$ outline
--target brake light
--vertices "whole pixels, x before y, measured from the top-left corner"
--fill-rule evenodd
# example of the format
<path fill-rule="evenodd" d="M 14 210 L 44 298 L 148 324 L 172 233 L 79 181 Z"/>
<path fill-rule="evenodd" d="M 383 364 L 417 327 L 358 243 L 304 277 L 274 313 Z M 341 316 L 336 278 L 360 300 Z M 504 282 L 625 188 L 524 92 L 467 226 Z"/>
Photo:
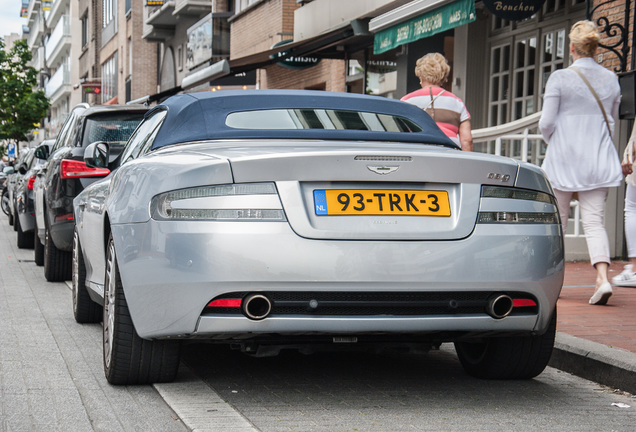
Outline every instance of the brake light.
<path fill-rule="evenodd" d="M 537 305 L 535 301 L 531 299 L 513 299 L 513 307 L 536 307 Z"/>
<path fill-rule="evenodd" d="M 33 190 L 34 186 L 35 178 L 36 180 L 36 175 L 32 175 L 28 180 L 27 185 L 28 190 Z"/>
<path fill-rule="evenodd" d="M 224 307 L 239 308 L 241 305 L 241 299 L 218 299 L 210 302 L 207 306 L 208 307 Z"/>
<path fill-rule="evenodd" d="M 95 168 L 89 167 L 82 161 L 64 159 L 61 161 L 60 172 L 60 176 L 64 179 L 71 178 L 94 177 L 103 177 L 109 174 L 110 170 L 106 168 Z"/>

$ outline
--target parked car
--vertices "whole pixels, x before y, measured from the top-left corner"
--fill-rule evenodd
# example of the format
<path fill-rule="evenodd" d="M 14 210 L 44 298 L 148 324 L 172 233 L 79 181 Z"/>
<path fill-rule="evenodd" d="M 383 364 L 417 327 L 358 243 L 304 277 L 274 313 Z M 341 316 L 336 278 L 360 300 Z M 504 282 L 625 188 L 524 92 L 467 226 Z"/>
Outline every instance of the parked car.
<path fill-rule="evenodd" d="M 549 182 L 538 167 L 512 159 L 462 151 L 444 135 L 425 112 L 407 103 L 372 96 L 305 91 L 264 90 L 207 92 L 173 96 L 150 111 L 114 162 L 107 143 L 93 143 L 86 149 L 86 165 L 114 170 L 109 176 L 87 187 L 74 201 L 75 221 L 72 288 L 74 316 L 79 323 L 103 321 L 105 376 L 111 384 L 131 384 L 173 380 L 178 369 L 181 340 L 193 339 L 230 344 L 254 355 L 271 355 L 284 348 L 413 346 L 426 348 L 453 341 L 465 370 L 478 377 L 504 379 L 532 378 L 545 368 L 554 344 L 557 299 L 562 286 L 564 267 L 563 238 L 556 203 Z"/>
<path fill-rule="evenodd" d="M 119 153 L 147 110 L 145 106 L 133 105 L 89 106 L 83 103 L 74 108 L 65 122 L 49 154 L 44 147 L 38 147 L 36 156 L 46 161 L 38 174 L 34 185 L 36 224 L 35 261 L 43 263 L 45 278 L 49 281 L 69 280 L 71 276 L 71 257 L 74 221 L 73 214 L 73 200 L 86 186 L 109 173 L 106 169 L 88 168 L 83 160 L 85 150 L 90 143 L 100 141 L 110 143 L 113 159 Z"/>
<path fill-rule="evenodd" d="M 33 149 L 31 154 L 25 162 L 18 167 L 21 176 L 17 178 L 14 186 L 13 199 L 13 207 L 15 210 L 15 223 L 17 234 L 17 244 L 18 248 L 30 248 L 34 247 L 34 239 L 35 217 L 33 195 L 33 189 L 35 180 L 45 161 L 34 156 L 37 149 Z M 40 146 L 45 146 L 45 151 L 49 151 L 56 139 L 43 140 Z"/>
<path fill-rule="evenodd" d="M 14 162 L 13 169 L 7 176 L 7 183 L 6 187 L 7 189 L 10 217 L 9 223 L 13 226 L 15 231 L 19 231 L 19 225 L 17 219 L 17 209 L 15 205 L 15 191 L 17 185 L 28 169 L 34 158 L 34 148 L 23 148 Z"/>
<path fill-rule="evenodd" d="M 7 175 L 14 172 L 14 167 L 4 167 L 2 171 L 0 171 L 0 181 L 1 203 L 2 210 L 9 218 L 9 222 L 11 226 L 13 222 L 12 220 L 12 216 L 10 213 L 11 208 L 10 208 L 8 188 L 7 189 L 8 179 Z"/>

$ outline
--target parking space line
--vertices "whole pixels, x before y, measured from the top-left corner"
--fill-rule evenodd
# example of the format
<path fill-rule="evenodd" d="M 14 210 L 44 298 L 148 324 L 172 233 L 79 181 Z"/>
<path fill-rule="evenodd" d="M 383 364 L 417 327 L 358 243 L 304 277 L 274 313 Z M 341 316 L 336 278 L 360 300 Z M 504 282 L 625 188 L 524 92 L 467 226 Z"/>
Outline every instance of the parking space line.
<path fill-rule="evenodd" d="M 180 418 L 183 423 L 193 431 L 201 432 L 205 431 L 214 432 L 258 432 L 259 430 L 254 426 L 239 412 L 218 396 L 216 392 L 193 374 L 189 368 L 181 364 L 177 379 L 174 383 L 157 384 L 153 386 L 165 401 Z"/>

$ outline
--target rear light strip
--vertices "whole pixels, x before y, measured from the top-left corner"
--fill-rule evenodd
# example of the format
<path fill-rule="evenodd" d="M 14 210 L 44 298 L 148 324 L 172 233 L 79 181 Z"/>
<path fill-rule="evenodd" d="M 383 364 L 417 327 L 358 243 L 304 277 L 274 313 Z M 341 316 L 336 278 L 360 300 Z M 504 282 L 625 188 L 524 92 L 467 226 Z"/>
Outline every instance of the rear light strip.
<path fill-rule="evenodd" d="M 517 298 L 513 298 L 513 308 L 524 307 L 535 307 L 538 305 L 537 304 L 534 300 L 530 299 Z"/>
<path fill-rule="evenodd" d="M 95 168 L 89 167 L 82 161 L 63 159 L 60 166 L 60 175 L 62 179 L 91 177 L 103 177 L 109 174 L 110 170 L 106 168 Z"/>
<path fill-rule="evenodd" d="M 73 221 L 74 219 L 74 215 L 73 213 L 69 213 L 69 214 L 58 215 L 54 217 L 55 222 Z"/>
<path fill-rule="evenodd" d="M 241 305 L 241 299 L 218 299 L 210 302 L 207 306 L 208 307 L 230 307 L 239 308 Z"/>

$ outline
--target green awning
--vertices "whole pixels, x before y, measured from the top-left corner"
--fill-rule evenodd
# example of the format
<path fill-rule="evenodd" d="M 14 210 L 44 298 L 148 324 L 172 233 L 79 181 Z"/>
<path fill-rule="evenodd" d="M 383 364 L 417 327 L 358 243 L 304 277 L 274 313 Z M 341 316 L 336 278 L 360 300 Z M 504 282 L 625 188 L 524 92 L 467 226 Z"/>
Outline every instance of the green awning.
<path fill-rule="evenodd" d="M 474 0 L 457 0 L 392 27 L 380 31 L 375 35 L 374 42 L 374 54 L 379 54 L 395 48 L 401 45 L 415 41 L 471 22 L 476 19 L 475 10 L 475 4 Z"/>

